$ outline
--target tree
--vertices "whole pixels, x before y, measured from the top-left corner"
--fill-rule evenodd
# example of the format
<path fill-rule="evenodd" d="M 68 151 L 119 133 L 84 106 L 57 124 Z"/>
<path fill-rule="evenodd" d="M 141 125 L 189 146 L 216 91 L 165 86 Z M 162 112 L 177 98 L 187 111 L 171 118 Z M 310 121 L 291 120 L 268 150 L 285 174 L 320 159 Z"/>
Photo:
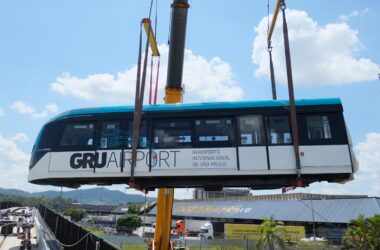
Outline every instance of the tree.
<path fill-rule="evenodd" d="M 137 228 L 141 226 L 142 222 L 141 218 L 138 215 L 134 214 L 128 214 L 124 216 L 119 218 L 117 221 L 117 230 L 120 231 L 126 231 L 127 233 L 131 233 Z"/>
<path fill-rule="evenodd" d="M 10 202 L 17 203 L 21 206 L 25 206 L 38 207 L 39 205 L 43 205 L 48 207 L 56 211 L 61 211 L 65 208 L 70 206 L 72 204 L 72 200 L 64 198 L 59 197 L 51 198 L 43 197 L 45 196 L 30 197 L 11 195 L 5 195 L 0 193 L 0 202 Z"/>
<path fill-rule="evenodd" d="M 129 206 L 128 204 L 128 209 L 127 213 L 130 214 L 139 214 L 140 212 L 140 208 L 142 207 L 136 204 L 130 204 Z"/>
<path fill-rule="evenodd" d="M 369 230 L 369 239 L 370 249 L 380 249 L 380 215 L 375 215 L 375 216 L 368 218 Z"/>
<path fill-rule="evenodd" d="M 256 245 L 258 249 L 267 249 L 271 250 L 280 249 L 285 249 L 285 245 L 284 241 L 282 237 L 283 235 L 283 231 L 280 223 L 276 222 L 272 219 L 265 219 L 260 226 L 259 230 L 260 234 L 260 238 L 258 240 Z"/>
<path fill-rule="evenodd" d="M 343 249 L 368 250 L 376 250 L 380 249 L 380 215 L 376 215 L 367 219 L 363 217 L 365 216 L 360 216 L 356 219 L 351 221 L 350 225 L 346 231 L 343 240 Z"/>
<path fill-rule="evenodd" d="M 82 209 L 74 208 L 69 208 L 65 210 L 64 213 L 65 216 L 70 216 L 71 220 L 77 222 L 84 218 L 86 214 L 86 211 Z"/>

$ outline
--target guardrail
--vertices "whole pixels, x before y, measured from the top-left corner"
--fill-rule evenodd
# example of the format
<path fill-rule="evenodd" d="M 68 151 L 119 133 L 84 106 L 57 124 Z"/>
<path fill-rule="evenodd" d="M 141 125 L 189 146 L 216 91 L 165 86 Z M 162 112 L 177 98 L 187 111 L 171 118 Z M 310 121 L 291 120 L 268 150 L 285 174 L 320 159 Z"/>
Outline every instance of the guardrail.
<path fill-rule="evenodd" d="M 0 210 L 3 209 L 7 209 L 13 207 L 21 207 L 22 205 L 18 203 L 10 201 L 2 201 L 4 202 L 0 202 Z"/>
<path fill-rule="evenodd" d="M 75 223 L 65 218 L 59 214 L 48 208 L 44 206 L 40 206 L 38 209 L 40 215 L 45 223 L 49 229 L 54 235 L 60 246 L 62 250 L 119 250 L 118 248 L 109 243 L 103 239 L 98 237 Z"/>

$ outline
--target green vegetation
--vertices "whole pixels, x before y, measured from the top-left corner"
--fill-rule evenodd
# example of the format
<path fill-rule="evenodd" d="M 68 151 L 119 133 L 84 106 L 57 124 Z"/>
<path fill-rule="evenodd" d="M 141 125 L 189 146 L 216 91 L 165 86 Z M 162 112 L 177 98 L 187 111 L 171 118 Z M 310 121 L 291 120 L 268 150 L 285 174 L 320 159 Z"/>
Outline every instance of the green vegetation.
<path fill-rule="evenodd" d="M 70 206 L 72 202 L 72 200 L 59 197 L 52 198 L 40 197 L 29 197 L 13 195 L 5 195 L 0 193 L 0 203 L 5 202 L 12 202 L 17 203 L 23 206 L 39 207 L 37 206 L 42 205 L 43 205 L 52 209 L 56 211 L 61 211 L 66 207 Z"/>
<path fill-rule="evenodd" d="M 81 220 L 85 217 L 86 213 L 86 211 L 82 209 L 74 208 L 68 208 L 64 210 L 63 214 L 66 216 L 70 216 L 71 220 L 77 222 Z"/>
<path fill-rule="evenodd" d="M 335 249 L 331 246 L 329 246 L 328 242 L 315 241 L 311 241 L 305 242 L 300 241 L 295 245 L 293 249 L 296 250 L 322 250 Z M 338 249 L 340 249 L 339 247 Z"/>
<path fill-rule="evenodd" d="M 193 250 L 247 250 L 247 248 L 246 247 L 234 246 L 221 246 L 223 245 L 218 246 L 214 245 L 216 246 L 201 246 L 203 247 L 197 246 L 192 246 L 188 249 Z"/>
<path fill-rule="evenodd" d="M 96 227 L 92 227 L 88 226 L 90 227 L 84 227 L 86 230 L 99 237 L 101 237 L 105 235 L 105 232 L 101 229 Z"/>
<path fill-rule="evenodd" d="M 310 242 L 303 242 L 294 246 L 286 246 L 285 250 L 340 250 L 340 247 L 336 246 L 328 246 L 328 245 L 324 243 Z M 211 246 L 189 246 L 188 245 L 187 250 L 247 250 L 246 246 L 217 245 L 213 245 Z M 121 250 L 147 250 L 148 248 L 146 245 L 142 244 L 124 244 Z M 257 249 L 255 248 L 250 247 L 247 249 L 251 250 L 252 249 Z"/>
<path fill-rule="evenodd" d="M 120 231 L 124 231 L 128 233 L 132 233 L 134 230 L 142 225 L 142 221 L 140 217 L 139 216 L 140 206 L 135 204 L 132 204 L 128 206 L 128 210 L 127 214 L 121 217 L 117 220 L 117 230 Z"/>
<path fill-rule="evenodd" d="M 128 212 L 126 213 L 131 214 L 139 214 L 140 212 L 140 208 L 141 210 L 142 205 L 136 204 L 130 204 L 128 207 Z"/>
<path fill-rule="evenodd" d="M 141 244 L 124 244 L 122 248 L 120 249 L 123 250 L 146 250 L 149 248 L 145 245 Z"/>
<path fill-rule="evenodd" d="M 124 216 L 119 218 L 117 221 L 117 230 L 120 231 L 125 231 L 128 233 L 132 233 L 132 231 L 141 226 L 142 222 L 140 217 L 138 215 L 132 214 L 128 214 Z"/>
<path fill-rule="evenodd" d="M 343 243 L 343 249 L 348 250 L 354 249 L 357 250 L 376 250 L 380 249 L 380 215 L 376 215 L 367 219 L 362 216 L 360 216 L 356 219 L 352 221 L 344 236 Z"/>
<path fill-rule="evenodd" d="M 280 249 L 285 249 L 285 243 L 282 236 L 283 232 L 282 231 L 281 224 L 277 222 L 272 219 L 265 219 L 260 226 L 260 237 L 257 242 L 256 247 L 259 249 L 267 249 L 271 250 Z"/>

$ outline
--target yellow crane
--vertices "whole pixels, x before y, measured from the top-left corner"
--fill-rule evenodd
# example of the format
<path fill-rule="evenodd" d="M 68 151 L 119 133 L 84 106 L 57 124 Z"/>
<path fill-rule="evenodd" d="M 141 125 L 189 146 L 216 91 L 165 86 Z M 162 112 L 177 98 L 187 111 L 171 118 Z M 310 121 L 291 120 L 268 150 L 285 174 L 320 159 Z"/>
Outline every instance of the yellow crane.
<path fill-rule="evenodd" d="M 174 0 L 172 4 L 171 25 L 169 45 L 169 57 L 167 77 L 167 81 L 165 91 L 165 97 L 164 99 L 165 103 L 178 103 L 182 102 L 183 93 L 182 82 L 184 56 L 186 33 L 187 13 L 189 5 L 187 0 Z M 153 243 L 152 244 L 153 249 L 158 250 L 167 250 L 171 248 L 170 243 L 170 236 L 172 217 L 172 211 L 174 196 L 174 188 L 159 188 L 156 209 L 157 210 L 156 217 L 156 225 Z"/>
<path fill-rule="evenodd" d="M 183 95 L 182 81 L 186 33 L 187 15 L 189 6 L 188 0 L 173 0 L 172 5 L 170 30 L 169 51 L 167 78 L 164 100 L 166 104 L 182 103 Z M 171 249 L 170 237 L 171 233 L 172 212 L 174 197 L 174 188 L 159 188 L 156 206 L 156 224 L 154 238 L 151 244 L 150 248 L 156 250 L 166 250 Z M 273 18 L 268 31 L 268 48 L 270 47 L 271 39 L 279 12 L 282 10 L 283 18 L 283 27 L 285 51 L 288 81 L 289 98 L 290 102 L 291 120 L 295 144 L 295 153 L 297 165 L 297 170 L 300 182 L 299 185 L 302 185 L 299 169 L 298 138 L 298 131 L 297 127 L 293 85 L 291 64 L 287 26 L 285 14 L 285 0 L 277 0 L 275 5 Z M 151 26 L 150 20 L 144 19 L 143 23 L 147 36 L 147 43 L 149 43 L 153 55 L 159 55 L 158 48 L 155 35 Z M 271 71 L 272 91 L 274 87 L 274 73 Z M 136 136 L 134 149 L 137 146 L 138 131 Z M 270 70 L 273 71 L 273 65 L 271 61 Z M 275 93 L 272 98 L 276 99 Z M 140 102 L 140 110 L 142 103 Z"/>
<path fill-rule="evenodd" d="M 168 67 L 164 101 L 167 104 L 181 103 L 183 95 L 182 81 L 184 57 L 186 33 L 187 15 L 189 5 L 187 0 L 173 0 L 172 4 L 169 49 Z M 141 48 L 141 33 L 140 36 L 140 43 L 137 76 L 136 92 L 135 111 L 133 123 L 132 158 L 131 179 L 130 186 L 138 188 L 138 183 L 134 183 L 133 179 L 134 173 L 134 168 L 136 164 L 136 153 L 138 145 L 139 131 L 140 126 L 146 74 L 148 45 L 151 48 L 152 56 L 159 56 L 159 53 L 155 35 L 149 18 L 144 18 L 141 23 L 147 35 L 147 40 L 143 64 L 142 75 L 140 80 L 141 63 L 142 61 L 141 57 L 142 53 Z M 171 248 L 170 239 L 172 215 L 172 211 L 174 196 L 174 188 L 159 188 L 156 206 L 157 207 L 155 234 L 150 246 L 151 249 L 160 250 L 167 250 Z"/>

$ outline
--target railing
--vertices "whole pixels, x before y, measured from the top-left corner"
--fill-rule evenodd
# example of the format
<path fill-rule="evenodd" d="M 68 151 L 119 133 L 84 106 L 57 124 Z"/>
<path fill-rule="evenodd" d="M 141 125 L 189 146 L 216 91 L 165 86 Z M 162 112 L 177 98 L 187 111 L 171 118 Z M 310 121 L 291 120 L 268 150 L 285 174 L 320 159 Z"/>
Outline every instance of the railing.
<path fill-rule="evenodd" d="M 21 207 L 22 205 L 18 203 L 10 201 L 2 201 L 4 202 L 0 202 L 0 210 L 3 209 L 7 209 L 13 207 Z"/>
<path fill-rule="evenodd" d="M 96 236 L 80 226 L 73 222 L 65 218 L 59 214 L 44 206 L 41 206 L 38 208 L 40 215 L 49 229 L 55 236 L 62 250 L 119 250 L 118 248 L 112 245 L 103 239 Z"/>

